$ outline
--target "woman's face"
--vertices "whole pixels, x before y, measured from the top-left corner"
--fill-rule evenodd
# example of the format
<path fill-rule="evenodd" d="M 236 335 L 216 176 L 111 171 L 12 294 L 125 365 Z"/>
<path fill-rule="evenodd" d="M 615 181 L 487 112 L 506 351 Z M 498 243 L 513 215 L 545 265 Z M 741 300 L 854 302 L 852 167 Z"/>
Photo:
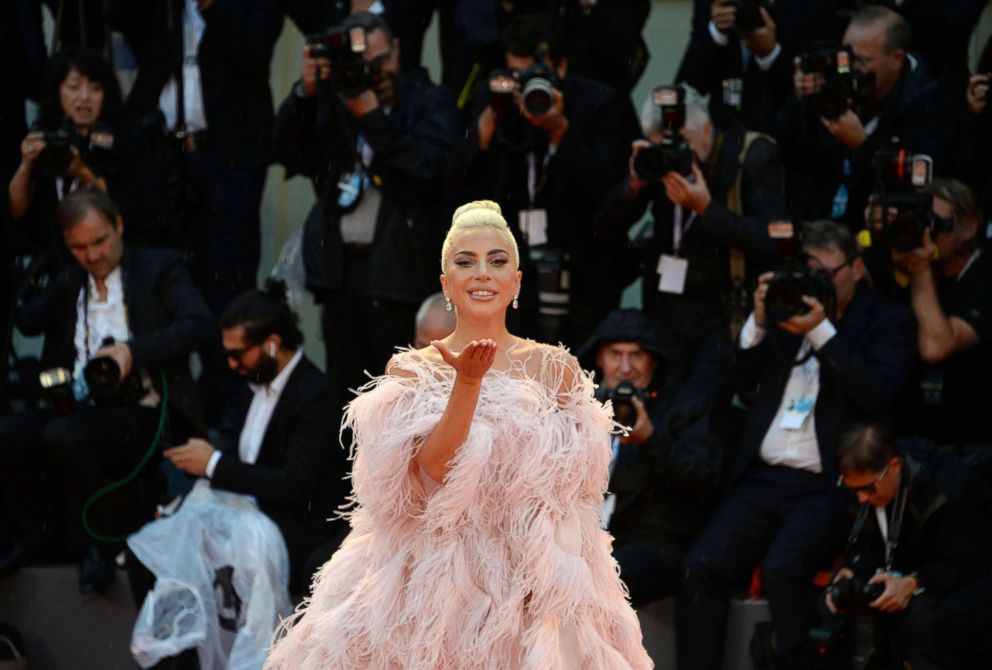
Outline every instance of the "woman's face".
<path fill-rule="evenodd" d="M 100 116 L 104 99 L 103 84 L 80 73 L 75 69 L 71 69 L 59 88 L 60 101 L 64 114 L 78 127 L 88 127 L 98 120 Z"/>
<path fill-rule="evenodd" d="M 459 315 L 484 317 L 504 312 L 520 289 L 521 274 L 516 267 L 510 246 L 505 238 L 493 228 L 481 227 L 462 232 L 454 240 L 447 263 L 445 274 L 441 275 L 441 282 L 445 293 L 456 307 Z"/>

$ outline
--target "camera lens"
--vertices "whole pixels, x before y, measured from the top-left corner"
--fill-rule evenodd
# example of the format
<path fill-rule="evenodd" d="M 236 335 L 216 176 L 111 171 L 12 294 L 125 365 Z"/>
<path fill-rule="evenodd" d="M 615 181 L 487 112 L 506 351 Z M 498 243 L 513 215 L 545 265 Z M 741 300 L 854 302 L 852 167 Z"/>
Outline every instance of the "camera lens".
<path fill-rule="evenodd" d="M 553 92 L 553 87 L 551 81 L 542 77 L 533 77 L 526 82 L 523 87 L 522 92 L 523 103 L 526 110 L 531 114 L 535 116 L 540 116 L 545 114 L 551 108 L 554 99 Z"/>

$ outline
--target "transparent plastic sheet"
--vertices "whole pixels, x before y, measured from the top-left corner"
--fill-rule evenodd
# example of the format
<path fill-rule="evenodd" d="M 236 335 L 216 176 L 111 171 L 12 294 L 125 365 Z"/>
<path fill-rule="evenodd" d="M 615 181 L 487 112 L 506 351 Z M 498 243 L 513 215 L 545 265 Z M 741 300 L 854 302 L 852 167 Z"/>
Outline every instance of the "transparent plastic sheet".
<path fill-rule="evenodd" d="M 306 291 L 306 275 L 302 251 L 302 229 L 298 229 L 292 233 L 283 246 L 270 274 L 271 277 L 285 281 L 287 288 L 287 299 L 291 308 L 298 312 L 302 306 Z"/>
<path fill-rule="evenodd" d="M 176 513 L 146 525 L 128 540 L 129 547 L 157 578 L 156 584 L 145 600 L 134 627 L 131 644 L 132 655 L 143 668 L 195 646 L 202 670 L 258 670 L 263 666 L 273 631 L 281 618 L 292 611 L 288 590 L 289 564 L 287 548 L 275 524 L 259 510 L 251 497 L 211 489 L 207 480 L 199 480 Z"/>

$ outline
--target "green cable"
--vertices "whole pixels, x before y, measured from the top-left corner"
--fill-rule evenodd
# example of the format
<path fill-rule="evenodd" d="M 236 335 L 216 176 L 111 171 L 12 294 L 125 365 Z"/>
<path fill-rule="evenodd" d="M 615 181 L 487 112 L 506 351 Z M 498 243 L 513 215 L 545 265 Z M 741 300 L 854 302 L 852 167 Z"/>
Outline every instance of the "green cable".
<path fill-rule="evenodd" d="M 94 531 L 89 523 L 88 514 L 91 506 L 107 494 L 128 484 L 136 478 L 142 471 L 154 454 L 164 430 L 169 394 L 168 382 L 163 370 L 161 377 L 163 390 L 159 420 L 154 436 L 148 449 L 140 461 L 132 471 L 122 479 L 110 483 L 104 486 L 91 495 L 84 505 L 81 515 L 83 525 L 88 534 L 97 541 L 107 543 L 116 543 L 126 541 L 129 534 L 117 536 L 107 536 Z"/>

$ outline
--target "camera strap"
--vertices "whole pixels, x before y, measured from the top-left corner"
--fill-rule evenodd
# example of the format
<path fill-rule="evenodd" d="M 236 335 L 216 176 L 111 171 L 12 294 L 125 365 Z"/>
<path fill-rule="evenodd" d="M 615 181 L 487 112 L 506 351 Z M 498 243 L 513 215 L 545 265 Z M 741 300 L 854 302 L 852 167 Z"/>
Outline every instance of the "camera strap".
<path fill-rule="evenodd" d="M 904 462 L 899 474 L 902 479 L 899 490 L 896 496 L 888 529 L 885 540 L 885 563 L 887 572 L 891 572 L 894 553 L 898 546 L 906 506 L 910 487 L 910 478 L 903 474 L 907 469 Z"/>
<path fill-rule="evenodd" d="M 687 221 L 683 223 L 684 215 L 684 209 L 681 205 L 675 204 L 673 214 L 673 255 L 679 257 L 683 238 L 688 232 L 692 225 L 698 217 L 697 212 L 692 211 Z"/>

